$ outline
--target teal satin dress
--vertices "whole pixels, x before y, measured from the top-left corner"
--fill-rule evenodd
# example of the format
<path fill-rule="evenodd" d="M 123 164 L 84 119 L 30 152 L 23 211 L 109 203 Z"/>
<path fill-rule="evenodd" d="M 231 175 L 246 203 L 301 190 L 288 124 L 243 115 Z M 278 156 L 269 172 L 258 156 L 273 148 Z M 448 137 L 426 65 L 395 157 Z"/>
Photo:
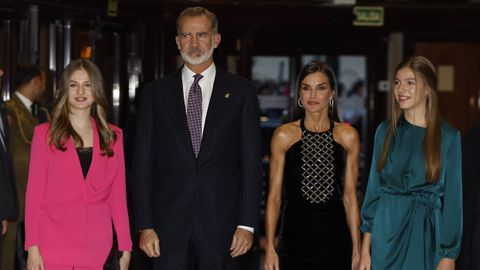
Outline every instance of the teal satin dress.
<path fill-rule="evenodd" d="M 385 167 L 379 172 L 376 168 L 390 121 L 383 122 L 376 130 L 374 151 L 367 188 L 361 212 L 362 222 L 361 228 L 362 232 L 370 232 L 372 237 L 371 248 L 372 270 L 434 270 L 441 258 L 457 258 L 460 252 L 462 233 L 462 207 L 461 138 L 459 132 L 446 123 L 441 123 L 441 167 L 439 180 L 433 183 L 426 183 L 423 146 L 426 129 L 413 125 L 401 118 L 398 124 L 396 134 L 392 139 Z"/>

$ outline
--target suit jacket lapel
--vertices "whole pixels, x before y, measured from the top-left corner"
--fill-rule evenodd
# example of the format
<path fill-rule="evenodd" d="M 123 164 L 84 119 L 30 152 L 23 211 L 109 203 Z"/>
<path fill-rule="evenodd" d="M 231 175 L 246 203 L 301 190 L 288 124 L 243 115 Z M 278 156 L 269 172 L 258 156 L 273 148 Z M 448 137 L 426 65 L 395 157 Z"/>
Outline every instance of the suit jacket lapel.
<path fill-rule="evenodd" d="M 170 111 L 173 122 L 176 126 L 179 133 L 186 143 L 191 146 L 191 142 L 186 115 L 186 107 L 183 95 L 183 90 L 181 74 L 181 68 L 174 75 L 171 85 L 166 85 L 166 88 L 164 92 L 165 103 Z M 218 119 L 226 103 L 230 94 L 228 88 L 228 84 L 221 69 L 217 69 L 209 105 L 202 137 L 202 146 L 208 141 L 212 134 Z M 199 155 L 202 156 L 202 150 L 201 148 Z M 193 148 L 192 150 L 192 157 L 193 155 Z"/>
<path fill-rule="evenodd" d="M 97 162 L 97 158 L 100 157 L 101 153 L 99 134 L 96 123 L 95 119 L 92 117 L 90 119 L 92 124 L 93 132 L 92 158 L 90 167 L 85 178 L 88 182 L 90 185 L 94 180 L 92 179 L 92 175 L 95 175 L 95 170 L 97 165 L 101 165 Z M 81 166 L 80 165 L 81 173 L 82 178 L 83 180 L 83 172 Z"/>
<path fill-rule="evenodd" d="M 172 122 L 176 125 L 178 132 L 185 142 L 191 145 L 190 135 L 189 133 L 186 114 L 186 108 L 184 99 L 183 94 L 183 90 L 181 72 L 180 68 L 174 75 L 170 85 L 166 85 L 166 89 L 162 90 L 163 94 L 164 92 L 165 103 L 171 113 Z"/>
<path fill-rule="evenodd" d="M 23 102 L 16 96 L 18 95 L 13 94 L 12 96 L 12 100 L 18 105 L 16 107 L 20 110 L 21 110 L 23 116 L 25 116 L 28 120 L 28 122 L 33 123 L 31 124 L 36 125 L 38 124 L 38 120 L 34 117 L 29 108 L 27 108 Z"/>
<path fill-rule="evenodd" d="M 207 113 L 202 139 L 202 146 L 208 141 L 218 121 L 218 119 L 230 95 L 232 94 L 228 88 L 228 84 L 224 76 L 223 71 L 217 68 L 215 79 L 213 87 L 212 94 Z"/>

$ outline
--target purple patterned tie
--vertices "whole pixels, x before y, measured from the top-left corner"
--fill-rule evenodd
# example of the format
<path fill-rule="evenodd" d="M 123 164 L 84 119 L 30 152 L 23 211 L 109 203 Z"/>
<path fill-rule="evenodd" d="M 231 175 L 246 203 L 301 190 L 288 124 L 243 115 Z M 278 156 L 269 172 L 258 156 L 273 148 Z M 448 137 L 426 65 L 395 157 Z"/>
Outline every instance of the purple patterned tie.
<path fill-rule="evenodd" d="M 187 121 L 190 133 L 193 148 L 196 158 L 199 152 L 202 138 L 202 93 L 200 85 L 198 84 L 199 80 L 203 78 L 202 74 L 197 74 L 192 77 L 194 77 L 194 81 L 190 89 L 188 97 L 187 112 Z"/>

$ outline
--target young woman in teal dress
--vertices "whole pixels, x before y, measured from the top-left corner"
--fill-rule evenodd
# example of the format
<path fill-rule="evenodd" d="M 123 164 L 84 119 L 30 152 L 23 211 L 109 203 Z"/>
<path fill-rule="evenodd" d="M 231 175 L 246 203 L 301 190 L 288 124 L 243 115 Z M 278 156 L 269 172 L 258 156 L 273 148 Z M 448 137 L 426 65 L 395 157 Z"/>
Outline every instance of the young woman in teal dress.
<path fill-rule="evenodd" d="M 392 89 L 391 112 L 392 120 L 381 123 L 376 132 L 373 157 L 366 193 L 361 211 L 363 237 L 360 270 L 449 270 L 455 268 L 455 259 L 459 256 L 462 234 L 462 206 L 461 143 L 459 132 L 447 123 L 439 119 L 437 91 L 437 76 L 433 64 L 425 57 L 413 56 L 400 63 L 396 70 Z"/>
<path fill-rule="evenodd" d="M 349 125 L 339 122 L 336 106 L 336 82 L 333 70 L 327 65 L 317 61 L 312 61 L 303 68 L 298 78 L 299 106 L 303 108 L 304 115 L 298 120 L 284 124 L 275 130 L 271 144 L 269 195 L 266 210 L 266 241 L 264 270 L 316 270 L 321 269 L 344 270 L 357 269 L 360 258 L 360 218 L 356 192 L 360 143 L 357 131 Z M 281 222 L 279 236 L 279 249 L 275 245 L 275 232 L 281 214 Z"/>

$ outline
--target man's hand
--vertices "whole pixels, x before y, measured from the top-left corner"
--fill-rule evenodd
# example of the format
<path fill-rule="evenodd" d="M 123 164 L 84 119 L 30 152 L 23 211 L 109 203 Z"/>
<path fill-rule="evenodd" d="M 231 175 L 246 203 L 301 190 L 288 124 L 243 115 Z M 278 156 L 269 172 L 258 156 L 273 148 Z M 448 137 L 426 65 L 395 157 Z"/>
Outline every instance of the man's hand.
<path fill-rule="evenodd" d="M 231 245 L 230 249 L 231 253 L 230 254 L 233 258 L 244 254 L 250 249 L 253 243 L 253 233 L 247 230 L 241 228 L 237 228 L 233 236 L 232 244 Z"/>
<path fill-rule="evenodd" d="M 6 220 L 2 220 L 1 223 L 1 234 L 2 236 L 6 234 L 8 226 L 8 221 Z"/>
<path fill-rule="evenodd" d="M 145 253 L 148 257 L 159 257 L 160 255 L 160 245 L 158 236 L 154 230 L 152 229 L 143 229 L 140 234 L 139 245 L 140 247 Z"/>

